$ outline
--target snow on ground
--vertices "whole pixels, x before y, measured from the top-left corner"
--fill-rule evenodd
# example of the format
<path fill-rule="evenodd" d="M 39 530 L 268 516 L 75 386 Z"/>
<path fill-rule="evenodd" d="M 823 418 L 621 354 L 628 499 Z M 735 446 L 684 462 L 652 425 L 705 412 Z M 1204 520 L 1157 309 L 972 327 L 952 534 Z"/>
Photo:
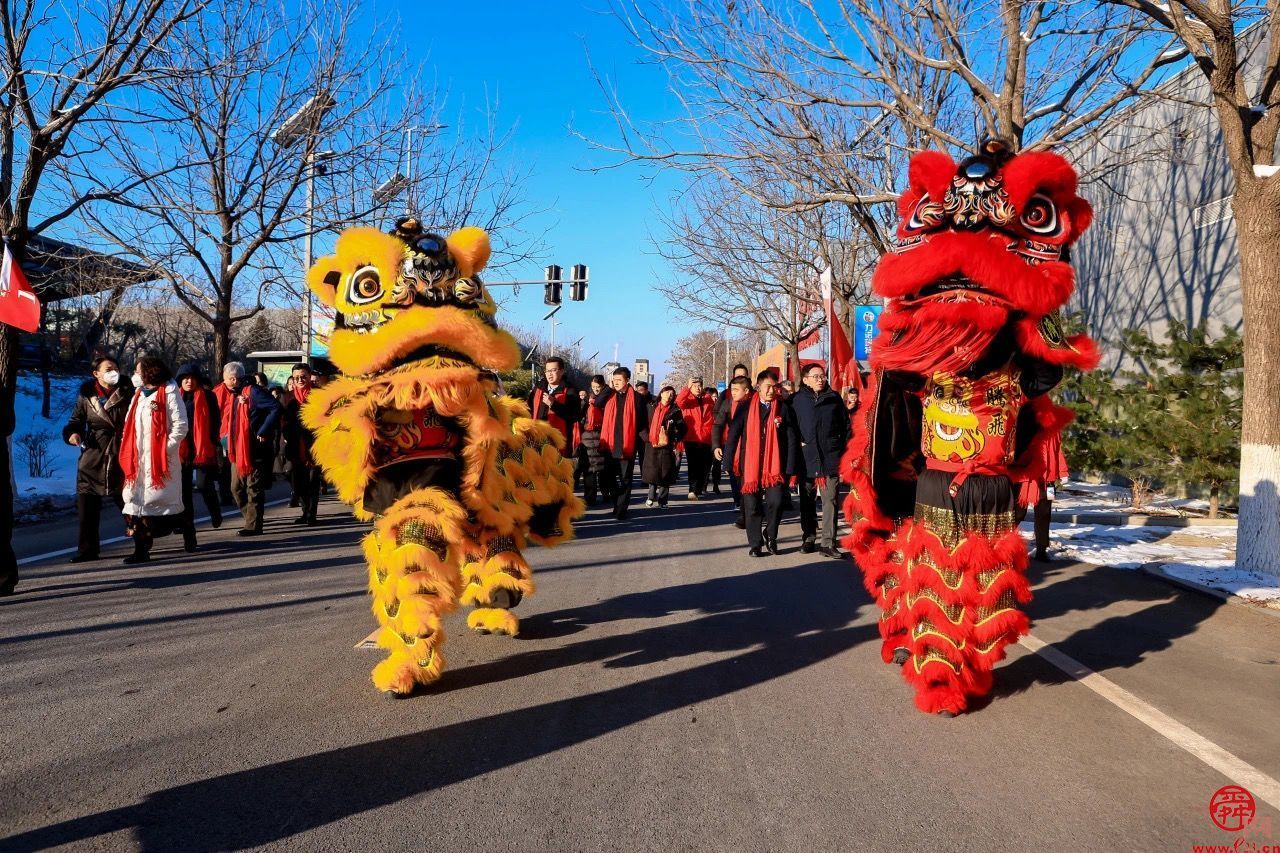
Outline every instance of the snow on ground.
<path fill-rule="evenodd" d="M 20 519 L 30 521 L 74 505 L 76 465 L 80 451 L 62 441 L 62 430 L 73 409 L 78 388 L 85 379 L 81 376 L 50 376 L 50 418 L 41 417 L 42 385 L 39 375 L 19 374 L 15 411 L 17 425 L 12 444 L 15 491 L 15 503 Z M 26 453 L 21 444 L 22 437 L 42 433 L 48 435 L 49 477 L 35 477 L 30 474 Z"/>
<path fill-rule="evenodd" d="M 1072 481 L 1066 481 L 1058 488 L 1054 508 L 1055 512 L 1085 513 L 1090 512 L 1127 512 L 1131 504 L 1131 491 L 1128 487 Z M 1187 516 L 1206 516 L 1209 505 L 1207 500 L 1170 497 L 1162 494 L 1153 497 L 1144 508 L 1144 513 L 1152 515 Z"/>
<path fill-rule="evenodd" d="M 1226 592 L 1271 608 L 1280 609 L 1280 584 L 1276 579 L 1235 568 L 1236 529 L 1235 525 L 1219 527 L 1196 526 L 1188 527 L 1121 526 L 1053 523 L 1051 527 L 1051 554 L 1057 557 L 1125 569 L 1157 566 L 1169 575 Z M 1030 523 L 1023 524 L 1024 534 L 1030 539 Z"/>

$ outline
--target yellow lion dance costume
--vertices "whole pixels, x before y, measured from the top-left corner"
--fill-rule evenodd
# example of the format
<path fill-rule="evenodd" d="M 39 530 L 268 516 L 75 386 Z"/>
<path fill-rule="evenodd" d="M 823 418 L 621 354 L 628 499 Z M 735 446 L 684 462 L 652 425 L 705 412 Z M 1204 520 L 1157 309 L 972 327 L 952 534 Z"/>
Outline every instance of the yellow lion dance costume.
<path fill-rule="evenodd" d="M 340 234 L 334 255 L 321 258 L 308 273 L 308 286 L 339 315 L 329 354 L 343 376 L 311 393 L 301 417 L 314 434 L 313 455 L 340 496 L 362 520 L 374 520 L 374 529 L 363 541 L 375 614 L 381 627 L 377 643 L 390 654 L 372 670 L 373 684 L 390 695 L 403 696 L 439 678 L 444 666 L 442 617 L 461 604 L 474 606 L 466 623 L 477 632 L 517 635 L 518 621 L 510 609 L 534 590 L 530 568 L 520 552 L 529 539 L 549 547 L 572 537 L 571 521 L 582 514 L 583 504 L 573 493 L 571 463 L 561 456 L 562 435 L 546 423 L 532 420 L 524 403 L 500 394 L 494 370 L 513 369 L 521 360 L 516 340 L 495 325 L 496 307 L 477 275 L 490 257 L 489 239 L 481 228 L 463 228 L 445 239 L 425 232 L 412 217 L 404 217 L 390 235 L 371 228 L 355 228 Z"/>

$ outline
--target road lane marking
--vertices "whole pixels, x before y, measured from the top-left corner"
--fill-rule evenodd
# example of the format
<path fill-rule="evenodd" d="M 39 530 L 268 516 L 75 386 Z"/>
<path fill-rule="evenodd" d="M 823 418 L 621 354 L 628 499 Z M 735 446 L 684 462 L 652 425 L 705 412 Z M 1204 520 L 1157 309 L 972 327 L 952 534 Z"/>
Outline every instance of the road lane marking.
<path fill-rule="evenodd" d="M 17 565 L 22 566 L 75 553 L 78 549 L 76 546 L 18 559 Z M 100 541 L 100 546 L 104 546 L 128 541 L 130 537 L 122 535 Z M 288 502 L 290 498 L 283 498 L 265 503 L 263 508 L 280 505 Z M 223 514 L 224 519 L 241 515 L 239 508 L 231 508 Z M 208 515 L 196 519 L 195 523 L 200 524 L 210 520 Z"/>
<path fill-rule="evenodd" d="M 1020 639 L 1021 644 L 1114 705 L 1132 716 L 1226 777 L 1231 781 L 1246 788 L 1257 798 L 1280 810 L 1280 782 L 1209 740 L 1113 682 L 1100 675 L 1056 648 L 1029 634 Z"/>

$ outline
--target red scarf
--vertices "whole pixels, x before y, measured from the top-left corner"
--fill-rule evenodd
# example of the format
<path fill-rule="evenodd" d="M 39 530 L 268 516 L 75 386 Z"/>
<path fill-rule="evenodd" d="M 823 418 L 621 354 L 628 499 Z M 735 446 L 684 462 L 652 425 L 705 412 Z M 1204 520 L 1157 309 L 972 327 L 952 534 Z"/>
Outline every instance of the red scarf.
<path fill-rule="evenodd" d="M 207 467 L 215 462 L 215 446 L 210 430 L 208 392 L 197 384 L 193 389 L 193 407 L 192 422 L 189 426 L 189 441 L 183 442 L 180 454 L 183 463 L 199 467 Z"/>
<path fill-rule="evenodd" d="M 765 430 L 763 451 L 761 447 L 761 401 L 756 393 L 746 401 L 749 406 L 745 430 L 745 457 L 738 473 L 742 480 L 741 492 L 751 494 L 783 483 L 779 453 L 778 428 L 781 419 L 777 397 L 770 403 L 768 419 Z"/>
<path fill-rule="evenodd" d="M 649 429 L 649 442 L 651 446 L 656 446 L 659 439 L 659 435 L 665 416 L 670 408 L 668 404 L 660 404 L 656 407 Z"/>
<path fill-rule="evenodd" d="M 312 459 L 310 451 L 311 443 L 311 434 L 301 422 L 301 409 L 307 402 L 311 387 L 308 383 L 300 386 L 295 385 L 292 392 L 298 404 L 298 459 L 301 463 L 308 466 L 312 466 Z"/>
<path fill-rule="evenodd" d="M 569 425 L 551 409 L 551 402 L 563 403 L 567 397 L 568 391 L 567 386 L 561 386 L 558 392 L 552 394 L 540 387 L 535 388 L 534 396 L 533 417 L 537 419 L 544 419 L 540 413 L 546 399 L 545 420 L 568 438 L 570 432 Z"/>
<path fill-rule="evenodd" d="M 612 456 L 615 449 L 615 439 L 617 428 L 617 402 L 620 395 L 624 398 L 623 413 L 623 436 L 622 459 L 628 459 L 634 455 L 636 434 L 635 403 L 635 391 L 628 386 L 623 392 L 615 392 L 609 399 L 604 408 L 603 421 L 601 431 L 600 446 Z"/>
<path fill-rule="evenodd" d="M 602 413 L 600 409 L 590 404 L 590 400 L 588 400 L 586 417 L 584 427 L 585 431 L 599 431 L 601 427 Z"/>
<path fill-rule="evenodd" d="M 152 396 L 144 395 L 141 390 L 136 392 L 128 410 L 120 451 L 119 460 L 126 484 L 132 484 L 137 478 L 139 460 L 135 424 L 135 412 L 140 400 L 145 400 L 150 407 L 150 433 L 149 442 L 150 460 L 149 469 L 151 486 L 156 489 L 162 489 L 169 475 L 167 448 L 168 435 L 167 396 L 167 386 L 161 385 Z"/>
<path fill-rule="evenodd" d="M 252 469 L 250 446 L 250 430 L 251 386 L 246 386 L 229 399 L 231 410 L 229 424 L 228 445 L 227 452 L 228 458 L 242 477 L 248 476 Z"/>

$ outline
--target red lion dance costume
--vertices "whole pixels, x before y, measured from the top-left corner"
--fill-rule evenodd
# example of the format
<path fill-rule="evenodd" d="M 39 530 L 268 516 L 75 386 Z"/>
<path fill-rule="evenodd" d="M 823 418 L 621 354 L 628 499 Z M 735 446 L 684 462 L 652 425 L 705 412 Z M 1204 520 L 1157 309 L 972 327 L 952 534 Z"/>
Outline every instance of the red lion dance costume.
<path fill-rule="evenodd" d="M 1038 500 L 1044 442 L 1059 434 L 1071 416 L 1044 396 L 1060 380 L 1065 366 L 1091 369 L 1098 360 L 1096 345 L 1083 336 L 1064 338 L 1055 313 L 1073 294 L 1074 274 L 1064 255 L 1092 220 L 1090 205 L 1076 194 L 1077 174 L 1062 157 L 1043 151 L 1012 156 L 1004 142 L 989 140 L 978 155 L 957 164 L 945 154 L 928 150 L 912 158 L 908 189 L 899 199 L 900 224 L 894 249 L 882 258 L 873 276 L 873 291 L 887 301 L 871 362 L 873 377 L 857 416 L 841 474 L 851 488 L 844 508 L 853 530 L 846 542 L 882 612 L 883 660 L 900 664 L 921 711 L 953 716 L 991 689 L 993 667 L 1030 624 L 1019 606 L 1030 602 L 1027 548 L 1017 528 L 1026 506 Z"/>

